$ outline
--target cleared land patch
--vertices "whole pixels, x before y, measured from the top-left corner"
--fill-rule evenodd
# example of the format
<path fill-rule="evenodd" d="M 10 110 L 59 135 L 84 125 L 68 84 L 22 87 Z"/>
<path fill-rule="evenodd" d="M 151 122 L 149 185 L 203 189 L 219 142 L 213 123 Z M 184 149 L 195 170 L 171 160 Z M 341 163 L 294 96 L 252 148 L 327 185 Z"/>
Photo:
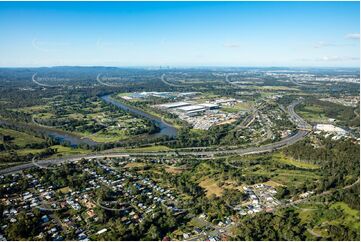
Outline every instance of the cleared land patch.
<path fill-rule="evenodd" d="M 131 162 L 129 163 L 128 163 L 123 167 L 128 168 L 133 168 L 135 167 L 140 168 L 145 166 L 146 165 L 145 163 L 137 162 Z"/>
<path fill-rule="evenodd" d="M 223 190 L 222 188 L 218 186 L 216 181 L 210 178 L 207 178 L 205 179 L 199 183 L 199 186 L 205 189 L 206 189 L 207 193 L 207 197 L 209 197 L 213 195 L 213 194 L 217 196 L 222 196 Z"/>

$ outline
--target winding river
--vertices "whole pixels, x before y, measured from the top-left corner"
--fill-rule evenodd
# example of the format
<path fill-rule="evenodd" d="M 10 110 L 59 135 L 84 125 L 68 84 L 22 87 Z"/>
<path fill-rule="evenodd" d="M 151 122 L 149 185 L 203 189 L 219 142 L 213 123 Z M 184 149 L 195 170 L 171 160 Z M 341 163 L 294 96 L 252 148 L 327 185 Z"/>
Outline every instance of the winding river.
<path fill-rule="evenodd" d="M 90 146 L 94 146 L 98 144 L 98 143 L 90 139 L 77 136 L 73 134 L 68 133 L 64 131 L 58 130 L 51 128 L 44 127 L 33 124 L 14 123 L 10 121 L 4 120 L 0 120 L 0 125 L 2 124 L 8 126 L 15 126 L 21 129 L 27 129 L 29 128 L 42 135 L 51 137 L 59 141 L 60 142 L 67 142 L 72 146 L 74 147 L 80 144 L 86 144 Z"/>
<path fill-rule="evenodd" d="M 30 128 L 38 133 L 51 137 L 61 142 L 68 142 L 72 146 L 76 146 L 80 144 L 86 144 L 90 146 L 95 146 L 100 144 L 88 138 L 83 138 L 67 132 L 51 128 L 40 126 L 33 124 L 12 123 L 12 122 L 5 120 L 0 120 L 0 125 L 2 124 L 10 126 L 14 126 L 18 127 L 22 129 Z M 130 106 L 122 103 L 116 100 L 111 98 L 110 95 L 100 96 L 100 98 L 110 105 L 114 105 L 123 110 L 131 113 L 136 116 L 144 118 L 154 123 L 158 128 L 159 126 L 160 131 L 156 133 L 148 136 L 150 137 L 157 138 L 163 136 L 175 137 L 177 132 L 176 128 L 169 124 L 168 124 L 159 118 Z"/>
<path fill-rule="evenodd" d="M 150 136 L 154 137 L 159 137 L 164 135 L 170 137 L 176 137 L 177 132 L 176 128 L 169 124 L 165 122 L 160 118 L 135 108 L 129 105 L 127 105 L 116 100 L 112 98 L 110 94 L 99 97 L 103 100 L 109 104 L 115 105 L 116 106 L 123 110 L 131 113 L 136 116 L 144 118 L 152 122 L 161 130 L 157 133 Z"/>

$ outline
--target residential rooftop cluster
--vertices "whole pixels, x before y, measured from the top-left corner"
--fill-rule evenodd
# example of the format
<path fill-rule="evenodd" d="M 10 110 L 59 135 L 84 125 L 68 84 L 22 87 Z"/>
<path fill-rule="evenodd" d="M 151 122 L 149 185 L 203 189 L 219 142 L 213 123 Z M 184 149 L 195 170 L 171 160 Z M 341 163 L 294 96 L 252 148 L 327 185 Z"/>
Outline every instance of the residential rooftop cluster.
<path fill-rule="evenodd" d="M 166 165 L 176 165 L 178 161 L 174 159 L 147 159 L 140 163 L 140 158 L 124 157 L 123 158 L 93 159 L 76 161 L 55 165 L 45 169 L 36 168 L 26 173 L 1 176 L 0 181 L 2 192 L 0 202 L 3 208 L 2 217 L 4 218 L 0 223 L 0 234 L 5 240 L 8 229 L 21 223 L 21 214 L 34 221 L 35 239 L 42 240 L 91 240 L 102 234 L 110 233 L 111 228 L 105 226 L 103 219 L 107 211 L 117 218 L 124 226 L 139 226 L 154 215 L 161 208 L 178 217 L 190 216 L 192 222 L 179 224 L 181 234 L 174 233 L 172 238 L 188 240 L 207 240 L 214 241 L 228 239 L 232 229 L 236 226 L 237 220 L 233 215 L 219 219 L 216 223 L 204 214 L 190 214 L 187 209 L 181 207 L 191 201 L 175 188 L 155 179 L 136 168 L 141 164 Z M 235 214 L 243 215 L 257 213 L 263 211 L 270 212 L 281 203 L 275 198 L 276 191 L 273 187 L 263 184 L 259 184 L 242 188 L 248 197 L 247 202 L 240 200 L 238 205 L 233 208 Z M 58 178 L 66 170 L 68 175 L 67 180 L 74 185 L 58 183 Z"/>
<path fill-rule="evenodd" d="M 108 229 L 103 227 L 96 208 L 112 211 L 117 211 L 119 218 L 124 225 L 137 224 L 142 223 L 144 216 L 150 216 L 155 208 L 161 206 L 176 215 L 186 212 L 177 205 L 180 199 L 175 191 L 161 186 L 155 182 L 134 172 L 120 172 L 110 167 L 98 160 L 94 160 L 89 163 L 80 165 L 77 161 L 69 163 L 70 167 L 75 167 L 80 174 L 86 175 L 86 183 L 78 190 L 73 190 L 68 186 L 61 188 L 42 184 L 40 176 L 28 174 L 24 175 L 16 174 L 9 176 L 1 176 L 0 181 L 5 193 L 0 195 L 0 202 L 4 208 L 2 215 L 3 219 L 0 223 L 0 234 L 6 239 L 2 232 L 12 224 L 18 224 L 18 214 L 23 213 L 29 218 L 37 217 L 39 233 L 35 239 L 44 240 L 62 240 L 71 238 L 71 240 L 89 240 L 90 236 L 105 233 Z M 98 195 L 99 190 L 104 188 L 112 192 L 113 196 L 103 198 Z M 20 193 L 16 192 L 23 183 L 27 184 L 24 192 Z M 34 215 L 34 209 L 39 209 L 40 215 Z M 68 237 L 71 230 L 76 232 L 72 237 Z M 54 169 L 60 169 L 55 165 Z M 61 217 L 57 212 L 61 212 Z"/>
<path fill-rule="evenodd" d="M 274 197 L 277 193 L 276 189 L 271 186 L 264 184 L 257 184 L 253 186 L 247 186 L 243 187 L 244 191 L 245 191 L 249 198 L 247 202 L 240 205 L 242 206 L 235 208 L 235 209 L 239 210 L 239 214 L 243 216 L 249 214 L 257 213 L 262 211 L 271 212 L 275 209 L 274 208 L 280 205 L 280 202 Z"/>
<path fill-rule="evenodd" d="M 317 74 L 313 74 L 305 72 L 292 73 L 291 71 L 287 72 L 271 72 L 269 71 L 264 74 L 267 76 L 271 76 L 277 78 L 281 78 L 290 79 L 301 83 L 308 84 L 312 82 L 339 82 L 356 83 L 360 83 L 360 79 L 358 75 L 339 75 Z"/>

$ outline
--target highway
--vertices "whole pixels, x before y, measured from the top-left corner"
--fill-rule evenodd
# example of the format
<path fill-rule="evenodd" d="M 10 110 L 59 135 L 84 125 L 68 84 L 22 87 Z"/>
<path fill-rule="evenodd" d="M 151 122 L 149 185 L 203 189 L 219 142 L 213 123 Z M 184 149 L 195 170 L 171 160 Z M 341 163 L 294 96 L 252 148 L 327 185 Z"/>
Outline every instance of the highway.
<path fill-rule="evenodd" d="M 38 82 L 35 78 L 35 77 L 37 74 L 36 72 L 34 75 L 33 73 L 32 80 L 33 82 L 38 85 L 44 87 L 61 87 L 61 85 L 58 86 L 54 85 L 45 84 Z"/>
<path fill-rule="evenodd" d="M 169 86 L 178 87 L 188 87 L 188 85 L 183 85 L 175 84 L 168 82 L 165 78 L 165 74 L 162 74 L 161 79 L 161 81 L 165 84 Z"/>
<path fill-rule="evenodd" d="M 297 100 L 293 102 L 287 107 L 287 110 L 290 116 L 290 120 L 296 124 L 299 129 L 310 130 L 312 129 L 312 126 L 310 125 L 297 114 L 296 114 L 294 110 L 295 106 L 297 106 L 301 101 L 299 100 Z"/>
<path fill-rule="evenodd" d="M 122 153 L 118 152 L 106 153 L 106 151 L 101 153 L 84 155 L 80 155 L 69 157 L 53 159 L 47 159 L 20 165 L 0 170 L 0 175 L 15 173 L 23 170 L 35 167 L 42 167 L 44 168 L 52 164 L 57 164 L 79 160 L 83 158 L 88 159 L 109 157 L 110 158 L 118 157 L 135 156 L 139 156 L 152 157 L 161 156 L 163 157 L 168 155 L 179 156 L 186 156 L 188 155 L 202 157 L 206 156 L 211 157 L 215 155 L 242 155 L 257 154 L 269 152 L 291 145 L 304 138 L 309 132 L 310 125 L 306 123 L 303 119 L 294 112 L 294 107 L 301 101 L 296 101 L 289 105 L 287 110 L 288 110 L 290 117 L 291 121 L 295 123 L 299 129 L 294 135 L 285 138 L 277 142 L 257 147 L 242 148 L 234 149 L 219 150 L 209 151 L 178 151 L 150 152 L 128 153 Z"/>
<path fill-rule="evenodd" d="M 110 84 L 102 82 L 100 77 L 101 75 L 102 74 L 98 74 L 96 79 L 98 83 L 101 83 L 99 84 L 104 85 L 110 87 L 120 87 L 120 85 Z"/>

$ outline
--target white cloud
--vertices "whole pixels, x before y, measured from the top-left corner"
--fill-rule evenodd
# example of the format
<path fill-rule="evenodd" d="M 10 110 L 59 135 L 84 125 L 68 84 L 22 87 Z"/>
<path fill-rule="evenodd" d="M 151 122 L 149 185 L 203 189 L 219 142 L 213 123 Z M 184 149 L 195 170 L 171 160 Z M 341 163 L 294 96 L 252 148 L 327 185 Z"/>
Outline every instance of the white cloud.
<path fill-rule="evenodd" d="M 309 59 L 305 58 L 301 59 L 299 59 L 300 61 L 313 62 L 315 61 L 320 62 L 335 62 L 352 61 L 357 61 L 361 58 L 357 57 L 343 56 L 322 56 L 324 57 Z"/>
<path fill-rule="evenodd" d="M 359 60 L 359 58 L 357 57 L 348 57 L 332 56 L 325 56 L 321 58 L 320 61 L 350 61 Z"/>
<path fill-rule="evenodd" d="M 360 33 L 350 33 L 345 36 L 347 39 L 359 40 L 360 38 Z"/>

